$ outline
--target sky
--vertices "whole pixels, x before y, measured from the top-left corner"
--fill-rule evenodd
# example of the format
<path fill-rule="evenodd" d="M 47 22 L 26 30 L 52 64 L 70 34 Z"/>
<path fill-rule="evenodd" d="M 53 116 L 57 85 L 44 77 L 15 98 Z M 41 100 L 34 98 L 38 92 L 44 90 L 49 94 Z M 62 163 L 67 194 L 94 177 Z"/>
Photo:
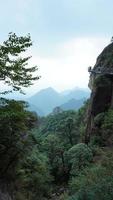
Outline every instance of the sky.
<path fill-rule="evenodd" d="M 52 87 L 59 91 L 73 88 L 77 86 L 83 88 L 87 88 L 88 83 L 89 79 L 89 75 L 87 70 L 88 66 L 94 66 L 97 57 L 101 52 L 106 45 L 108 45 L 113 34 L 113 1 L 111 0 L 43 0 L 0 0 L 0 26 L 1 30 L 0 37 L 0 42 L 6 40 L 9 32 L 14 32 L 18 35 L 22 35 L 23 36 L 30 32 L 33 43 L 33 47 L 27 52 L 33 56 L 29 64 L 31 65 L 37 65 L 39 69 L 38 73 L 41 77 L 32 87 L 26 90 L 27 94 L 31 94 L 36 92 L 43 88 Z"/>

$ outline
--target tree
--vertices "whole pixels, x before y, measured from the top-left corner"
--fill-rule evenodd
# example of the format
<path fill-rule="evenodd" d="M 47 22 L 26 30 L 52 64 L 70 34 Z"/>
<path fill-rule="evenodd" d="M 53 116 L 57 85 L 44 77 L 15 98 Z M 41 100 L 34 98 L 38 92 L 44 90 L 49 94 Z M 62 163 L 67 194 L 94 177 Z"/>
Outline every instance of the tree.
<path fill-rule="evenodd" d="M 49 162 L 51 169 L 51 173 L 54 177 L 56 182 L 57 180 L 58 182 L 59 176 L 61 179 L 61 175 L 64 171 L 65 166 L 64 155 L 64 150 L 59 139 L 56 135 L 52 134 L 49 134 L 43 141 L 43 148 L 46 153 L 49 160 Z"/>
<path fill-rule="evenodd" d="M 72 179 L 70 183 L 70 193 L 73 194 L 75 195 L 71 197 L 73 198 L 69 198 L 69 200 L 96 200 L 112 200 L 113 198 L 113 176 L 108 169 L 100 165 L 96 165 L 89 168 L 86 168 L 83 172 L 78 175 L 78 177 Z"/>
<path fill-rule="evenodd" d="M 65 139 L 67 139 L 67 141 L 70 145 L 71 146 L 72 146 L 78 142 L 78 138 L 79 138 L 78 132 L 75 121 L 77 121 L 73 118 L 75 117 L 73 116 L 69 115 L 71 116 L 67 116 L 67 118 L 59 122 L 58 126 L 57 127 L 57 133 L 58 131 L 60 136 L 63 137 L 63 141 L 65 136 Z"/>
<path fill-rule="evenodd" d="M 71 165 L 71 173 L 72 175 L 76 175 L 80 172 L 87 166 L 88 166 L 91 161 L 92 161 L 93 157 L 92 151 L 87 145 L 83 143 L 78 143 L 80 144 L 75 145 L 71 148 L 69 149 L 68 153 L 69 157 L 69 161 Z"/>
<path fill-rule="evenodd" d="M 28 87 L 28 86 L 32 85 L 32 81 L 39 79 L 39 76 L 34 76 L 32 75 L 32 72 L 35 72 L 37 70 L 37 66 L 34 67 L 28 67 L 28 62 L 31 56 L 22 57 L 22 54 L 23 52 L 26 52 L 27 49 L 31 46 L 32 46 L 32 41 L 30 35 L 25 36 L 24 38 L 23 36 L 19 37 L 15 33 L 9 33 L 8 40 L 4 41 L 2 45 L 0 45 L 0 80 L 5 82 L 4 83 L 13 88 L 10 91 L 20 91 L 20 92 L 24 92 L 22 91 L 21 87 Z M 6 93 L 9 92 L 9 90 L 8 91 L 4 91 L 2 93 Z"/>
<path fill-rule="evenodd" d="M 55 115 L 63 112 L 62 108 L 61 108 L 58 106 L 54 108 L 52 112 L 53 115 Z"/>
<path fill-rule="evenodd" d="M 51 188 L 50 182 L 52 181 L 52 178 L 50 174 L 49 173 L 49 169 L 47 157 L 43 154 L 39 152 L 37 148 L 34 146 L 32 146 L 32 148 L 24 158 L 21 162 L 19 172 L 20 176 L 20 180 L 21 184 L 20 185 L 19 192 L 22 193 L 22 190 L 25 196 L 23 199 L 38 199 L 42 200 L 49 195 Z M 21 199 L 20 197 L 19 199 Z"/>
<path fill-rule="evenodd" d="M 19 159 L 22 158 L 24 152 L 25 154 L 25 148 L 29 130 L 32 129 L 37 120 L 37 117 L 32 113 L 26 110 L 26 103 L 24 102 L 12 100 L 0 99 L 0 178 L 11 179 L 15 177 L 15 170 Z"/>
<path fill-rule="evenodd" d="M 7 191 L 12 191 L 10 196 L 14 196 L 14 187 L 16 186 L 15 181 L 18 180 L 18 176 L 17 172 L 19 163 L 26 154 L 30 146 L 28 148 L 28 141 L 29 131 L 35 126 L 37 122 L 37 118 L 36 114 L 32 113 L 27 110 L 27 106 L 26 102 L 12 100 L 8 100 L 0 97 L 0 182 L 3 182 Z M 5 84 L 11 88 L 11 90 L 4 91 L 0 93 L 0 94 L 4 94 L 8 92 L 15 91 L 23 92 L 21 87 L 27 87 L 33 84 L 31 82 L 40 78 L 36 75 L 34 77 L 32 73 L 36 71 L 38 67 L 28 67 L 28 62 L 31 56 L 22 56 L 22 53 L 26 51 L 32 44 L 31 40 L 30 35 L 23 37 L 19 37 L 14 33 L 9 33 L 9 37 L 8 40 L 4 41 L 2 45 L 0 45 L 0 79 Z M 1 193 L 0 198 L 1 200 Z"/>

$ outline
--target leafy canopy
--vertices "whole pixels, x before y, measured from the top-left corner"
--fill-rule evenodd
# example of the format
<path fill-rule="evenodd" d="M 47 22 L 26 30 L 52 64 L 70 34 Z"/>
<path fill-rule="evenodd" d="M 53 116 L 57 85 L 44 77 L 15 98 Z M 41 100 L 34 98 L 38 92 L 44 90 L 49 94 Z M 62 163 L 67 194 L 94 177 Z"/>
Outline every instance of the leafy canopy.
<path fill-rule="evenodd" d="M 27 105 L 25 104 L 27 103 L 20 101 L 10 100 L 2 99 L 1 97 L 0 102 L 0 177 L 3 176 L 7 178 L 10 177 L 10 179 L 11 179 L 14 173 L 14 177 L 15 175 L 14 170 L 17 165 L 19 159 L 22 158 L 23 152 L 25 153 L 25 148 L 27 139 L 29 132 L 30 129 L 32 129 L 37 121 L 37 117 L 32 113 L 26 110 Z M 11 171 L 11 176 L 9 175 L 9 171 Z"/>
<path fill-rule="evenodd" d="M 76 175 L 86 167 L 87 167 L 92 160 L 93 159 L 93 155 L 91 150 L 87 145 L 83 143 L 80 143 L 75 145 L 71 148 L 70 148 L 68 152 L 70 160 L 71 166 L 72 164 L 71 171 L 72 175 Z"/>
<path fill-rule="evenodd" d="M 12 88 L 10 91 L 10 93 L 13 89 L 13 91 L 18 91 L 22 92 L 21 86 L 22 87 L 27 87 L 33 84 L 31 82 L 40 78 L 38 76 L 34 76 L 33 77 L 32 72 L 35 72 L 37 70 L 37 66 L 32 67 L 28 67 L 28 61 L 31 57 L 32 56 L 22 57 L 22 53 L 26 51 L 31 45 L 32 47 L 32 43 L 30 35 L 28 35 L 24 37 L 23 36 L 19 37 L 14 33 L 10 32 L 8 36 L 8 40 L 4 41 L 2 45 L 0 45 L 0 80 L 2 81 L 9 86 L 13 87 Z M 9 92 L 8 90 L 1 93 L 5 93 Z"/>

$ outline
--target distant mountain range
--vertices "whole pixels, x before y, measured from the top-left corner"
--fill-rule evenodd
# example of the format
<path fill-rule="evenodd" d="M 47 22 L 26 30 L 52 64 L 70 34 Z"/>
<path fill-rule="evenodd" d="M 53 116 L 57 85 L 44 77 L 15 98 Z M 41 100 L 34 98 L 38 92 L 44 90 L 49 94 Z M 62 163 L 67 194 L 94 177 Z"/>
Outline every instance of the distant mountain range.
<path fill-rule="evenodd" d="M 64 110 L 76 110 L 80 108 L 82 106 L 86 99 L 84 97 L 83 99 L 75 100 L 77 99 L 72 99 L 65 103 L 60 106 L 61 109 Z"/>
<path fill-rule="evenodd" d="M 74 109 L 75 110 L 79 109 L 83 104 L 86 99 L 89 98 L 90 94 L 90 93 L 88 89 L 84 89 L 76 88 L 72 90 L 64 91 L 60 93 L 54 90 L 54 89 L 50 87 L 45 89 L 44 89 L 38 92 L 34 95 L 27 99 L 30 105 L 30 110 L 37 112 L 40 116 L 47 115 L 52 112 L 53 109 L 58 106 L 62 108 L 64 110 Z"/>

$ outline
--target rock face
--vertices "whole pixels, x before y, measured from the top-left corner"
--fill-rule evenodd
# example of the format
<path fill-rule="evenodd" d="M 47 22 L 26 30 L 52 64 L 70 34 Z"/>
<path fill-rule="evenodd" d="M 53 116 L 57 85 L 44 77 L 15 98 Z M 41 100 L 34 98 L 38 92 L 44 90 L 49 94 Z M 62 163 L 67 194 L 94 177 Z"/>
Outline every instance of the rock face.
<path fill-rule="evenodd" d="M 8 188 L 9 188 L 8 184 L 7 184 L 3 181 L 0 180 L 0 200 L 13 200 L 9 193 Z M 11 192 L 10 191 L 10 193 L 11 193 Z"/>
<path fill-rule="evenodd" d="M 97 61 L 93 69 L 91 70 L 90 71 L 90 77 L 89 86 L 91 90 L 91 94 L 89 106 L 87 113 L 87 125 L 85 138 L 85 142 L 88 143 L 90 140 L 91 136 L 94 132 L 95 128 L 94 122 L 94 118 L 100 113 L 107 111 L 109 108 L 113 107 L 113 43 L 112 43 L 106 47 L 102 52 L 97 59 Z"/>
<path fill-rule="evenodd" d="M 12 199 L 8 193 L 6 191 L 5 193 L 0 190 L 0 200 L 12 200 Z"/>

